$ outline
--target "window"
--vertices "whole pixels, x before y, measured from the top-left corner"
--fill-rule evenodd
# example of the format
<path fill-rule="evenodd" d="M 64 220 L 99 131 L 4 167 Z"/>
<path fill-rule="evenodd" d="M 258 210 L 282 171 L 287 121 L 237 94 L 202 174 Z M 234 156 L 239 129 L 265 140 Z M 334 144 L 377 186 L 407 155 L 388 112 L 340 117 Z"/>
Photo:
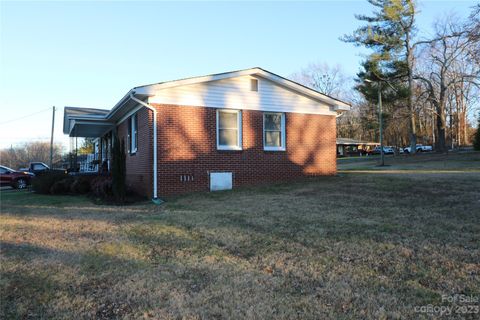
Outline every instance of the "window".
<path fill-rule="evenodd" d="M 263 136 L 264 144 L 264 150 L 273 151 L 285 151 L 285 113 L 265 113 L 263 118 L 264 122 L 264 132 Z"/>
<path fill-rule="evenodd" d="M 47 169 L 46 165 L 42 164 L 38 163 L 40 164 L 33 164 L 32 170 L 33 169 L 35 171 L 40 171 L 47 170 Z"/>
<path fill-rule="evenodd" d="M 6 168 L 0 167 L 0 174 L 7 174 L 9 172 Z"/>
<path fill-rule="evenodd" d="M 237 110 L 217 110 L 217 149 L 222 150 L 241 150 L 242 146 L 241 111 Z"/>
<path fill-rule="evenodd" d="M 250 87 L 251 91 L 258 91 L 258 80 L 256 79 L 251 79 L 250 82 Z"/>
<path fill-rule="evenodd" d="M 137 114 L 135 113 L 130 117 L 128 135 L 129 146 L 129 150 L 130 154 L 133 154 L 137 152 L 138 140 L 138 132 L 137 128 L 138 128 Z"/>

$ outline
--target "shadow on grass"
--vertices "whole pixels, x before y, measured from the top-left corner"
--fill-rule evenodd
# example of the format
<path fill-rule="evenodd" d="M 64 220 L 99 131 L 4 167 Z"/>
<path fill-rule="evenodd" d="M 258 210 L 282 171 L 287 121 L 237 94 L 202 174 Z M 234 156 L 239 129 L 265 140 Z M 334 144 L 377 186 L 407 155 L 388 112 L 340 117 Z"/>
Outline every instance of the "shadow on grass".
<path fill-rule="evenodd" d="M 131 212 L 116 212 L 120 208 L 97 207 L 65 209 L 52 213 L 35 207 L 19 206 L 13 214 L 23 217 L 48 217 L 54 219 L 93 219 L 102 219 L 122 224 L 117 240 L 93 245 L 87 252 L 67 252 L 35 245 L 6 242 L 2 245 L 2 255 L 24 267 L 16 272 L 5 270 L 1 289 L 8 288 L 11 292 L 7 299 L 10 306 L 2 311 L 10 318 L 28 317 L 29 312 L 40 318 L 47 318 L 59 310 L 71 318 L 81 311 L 84 318 L 111 318 L 132 317 L 142 310 L 168 308 L 169 317 L 227 318 L 235 314 L 245 318 L 256 314 L 259 318 L 271 316 L 274 308 L 284 318 L 301 317 L 305 314 L 328 318 L 338 318 L 344 316 L 377 318 L 372 312 L 380 307 L 376 300 L 387 301 L 386 307 L 390 312 L 400 310 L 411 316 L 412 305 L 436 302 L 439 294 L 451 290 L 475 291 L 479 289 L 475 281 L 466 281 L 468 264 L 475 264 L 477 260 L 479 224 L 478 182 L 442 178 L 413 180 L 400 178 L 347 176 L 343 178 L 334 177 L 295 184 L 253 188 L 212 194 L 195 194 L 176 199 L 153 211 L 148 208 L 131 208 Z M 77 305 L 57 306 L 58 295 L 68 297 L 61 301 L 77 298 Z M 356 313 L 363 308 L 370 312 L 367 316 Z M 34 307 L 29 311 L 27 298 L 33 301 Z M 154 313 L 159 319 L 168 316 Z M 68 280 L 59 281 L 60 274 Z"/>
<path fill-rule="evenodd" d="M 1 269 L 1 292 L 0 299 L 2 319 L 49 319 L 56 318 L 60 315 L 75 318 L 80 310 L 86 311 L 83 317 L 94 314 L 93 318 L 104 319 L 121 318 L 123 313 L 130 312 L 137 302 L 133 301 L 112 301 L 111 286 L 145 267 L 145 263 L 132 259 L 124 259 L 102 253 L 96 249 L 92 249 L 86 252 L 69 252 L 58 249 L 53 249 L 26 243 L 14 243 L 2 241 L 0 245 L 2 255 L 7 259 Z M 13 264 L 17 269 L 12 269 Z"/>

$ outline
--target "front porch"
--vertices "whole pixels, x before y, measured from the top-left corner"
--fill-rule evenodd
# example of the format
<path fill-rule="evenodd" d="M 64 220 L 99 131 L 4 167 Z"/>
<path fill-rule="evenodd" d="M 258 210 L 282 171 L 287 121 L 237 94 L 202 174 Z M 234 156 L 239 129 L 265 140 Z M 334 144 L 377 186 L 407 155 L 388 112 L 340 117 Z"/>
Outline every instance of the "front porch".
<path fill-rule="evenodd" d="M 108 114 L 109 110 L 86 108 L 79 108 L 65 107 L 64 120 L 64 133 L 68 134 L 70 138 L 70 156 L 68 168 L 70 172 L 89 174 L 109 173 L 111 166 L 112 150 L 115 125 L 111 121 L 107 121 L 105 116 Z M 83 154 L 78 154 L 78 138 L 94 138 L 93 144 L 93 153 Z"/>
<path fill-rule="evenodd" d="M 78 143 L 78 137 L 70 137 L 70 146 L 68 164 L 68 171 L 73 173 L 86 174 L 105 174 L 110 172 L 111 166 L 113 139 L 113 131 L 109 131 L 101 137 L 93 139 L 93 153 L 83 153 L 79 152 Z"/>
<path fill-rule="evenodd" d="M 367 153 L 375 147 L 381 145 L 376 142 L 369 142 L 352 139 L 346 138 L 338 138 L 336 143 L 337 147 L 337 157 L 363 156 L 369 155 Z"/>

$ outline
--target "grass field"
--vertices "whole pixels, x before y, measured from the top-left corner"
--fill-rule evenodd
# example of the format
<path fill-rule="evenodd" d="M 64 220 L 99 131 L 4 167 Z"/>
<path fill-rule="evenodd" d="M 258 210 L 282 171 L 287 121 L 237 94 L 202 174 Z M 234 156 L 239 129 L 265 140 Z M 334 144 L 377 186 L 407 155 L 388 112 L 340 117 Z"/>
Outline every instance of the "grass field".
<path fill-rule="evenodd" d="M 480 171 L 479 153 L 449 159 L 448 166 L 453 172 L 422 173 L 425 158 L 415 167 L 413 157 L 405 158 L 405 165 L 412 172 L 348 173 L 291 184 L 241 189 L 227 192 L 194 194 L 173 199 L 158 207 L 147 203 L 124 207 L 92 205 L 86 198 L 42 196 L 24 192 L 5 192 L 1 193 L 0 319 L 322 319 L 431 319 L 433 314 L 417 313 L 415 307 L 431 304 L 435 306 L 479 306 L 479 302 L 465 303 L 442 301 L 442 295 L 465 294 L 480 298 Z M 442 318 L 474 319 L 478 314 L 453 314 Z M 430 168 L 437 169 L 433 154 Z M 394 169 L 404 170 L 400 161 Z"/>
<path fill-rule="evenodd" d="M 425 153 L 418 154 L 414 156 L 408 155 L 396 155 L 398 156 L 388 155 L 385 156 L 385 166 L 379 166 L 380 156 L 369 156 L 349 158 L 342 158 L 338 159 L 338 168 L 340 172 L 354 170 L 370 170 L 385 171 L 400 170 L 405 172 L 413 170 L 418 172 L 423 170 L 428 171 L 434 170 L 438 172 L 459 171 L 475 171 L 480 172 L 480 152 L 465 152 L 463 153 L 451 153 L 447 154 Z"/>

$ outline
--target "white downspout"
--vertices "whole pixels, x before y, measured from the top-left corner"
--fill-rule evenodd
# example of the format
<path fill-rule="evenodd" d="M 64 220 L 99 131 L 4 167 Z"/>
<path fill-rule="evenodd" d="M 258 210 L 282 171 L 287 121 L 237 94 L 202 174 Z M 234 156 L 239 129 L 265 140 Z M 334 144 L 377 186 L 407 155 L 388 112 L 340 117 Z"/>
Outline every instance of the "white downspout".
<path fill-rule="evenodd" d="M 147 103 L 144 102 L 139 99 L 137 99 L 134 95 L 135 92 L 130 92 L 129 97 L 134 101 L 147 108 L 153 112 L 153 200 L 156 204 L 158 201 L 158 192 L 157 175 L 157 110 L 153 107 Z"/>

